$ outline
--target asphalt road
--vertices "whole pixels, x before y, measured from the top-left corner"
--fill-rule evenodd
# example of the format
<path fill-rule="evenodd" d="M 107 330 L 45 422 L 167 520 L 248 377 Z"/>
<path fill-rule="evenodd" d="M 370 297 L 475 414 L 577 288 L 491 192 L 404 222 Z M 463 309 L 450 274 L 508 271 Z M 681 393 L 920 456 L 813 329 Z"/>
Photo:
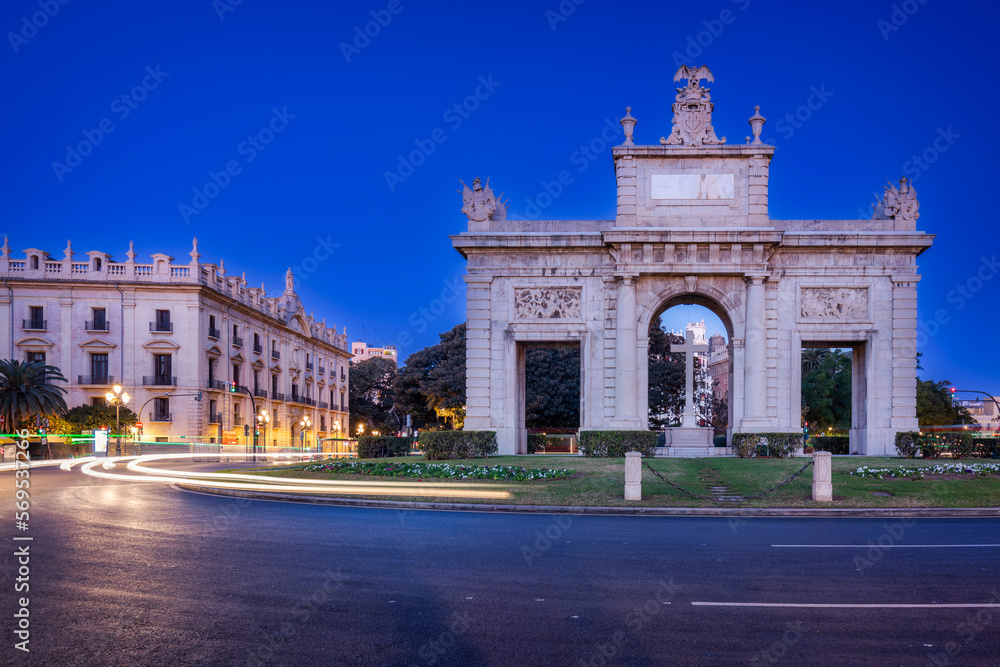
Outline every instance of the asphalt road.
<path fill-rule="evenodd" d="M 363 509 L 245 500 L 191 493 L 150 482 L 115 482 L 51 468 L 32 470 L 30 531 L 14 529 L 14 473 L 0 473 L 0 507 L 5 508 L 0 664 L 21 665 L 581 665 L 752 664 L 995 665 L 1000 663 L 1000 608 L 883 607 L 892 604 L 1000 604 L 1000 547 L 968 546 L 1000 543 L 1000 520 L 755 519 L 517 515 Z M 16 650 L 14 577 L 18 571 L 14 548 L 30 543 L 30 654 Z M 733 606 L 729 604 L 880 605 L 875 607 Z M 31 542 L 13 542 L 14 535 L 34 537 Z"/>

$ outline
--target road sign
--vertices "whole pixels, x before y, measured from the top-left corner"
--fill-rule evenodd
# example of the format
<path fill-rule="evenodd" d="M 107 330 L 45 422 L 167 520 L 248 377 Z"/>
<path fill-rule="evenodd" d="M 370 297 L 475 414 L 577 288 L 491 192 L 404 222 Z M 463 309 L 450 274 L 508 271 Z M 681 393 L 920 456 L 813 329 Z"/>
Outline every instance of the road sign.
<path fill-rule="evenodd" d="M 137 422 L 137 428 L 142 429 L 143 427 L 143 423 L 141 422 Z"/>
<path fill-rule="evenodd" d="M 249 435 L 250 429 L 248 424 L 245 424 L 244 427 L 244 435 L 245 437 L 249 437 Z"/>

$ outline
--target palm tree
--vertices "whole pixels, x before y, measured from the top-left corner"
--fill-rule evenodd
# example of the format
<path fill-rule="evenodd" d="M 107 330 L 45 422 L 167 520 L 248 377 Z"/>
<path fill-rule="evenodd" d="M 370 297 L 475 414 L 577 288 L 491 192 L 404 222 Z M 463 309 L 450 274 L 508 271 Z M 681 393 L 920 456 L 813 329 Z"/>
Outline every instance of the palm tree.
<path fill-rule="evenodd" d="M 0 360 L 0 414 L 4 415 L 12 433 L 22 419 L 33 414 L 40 416 L 63 413 L 67 408 L 63 395 L 67 390 L 53 382 L 68 382 L 58 368 L 38 361 L 24 362 L 16 360 Z"/>

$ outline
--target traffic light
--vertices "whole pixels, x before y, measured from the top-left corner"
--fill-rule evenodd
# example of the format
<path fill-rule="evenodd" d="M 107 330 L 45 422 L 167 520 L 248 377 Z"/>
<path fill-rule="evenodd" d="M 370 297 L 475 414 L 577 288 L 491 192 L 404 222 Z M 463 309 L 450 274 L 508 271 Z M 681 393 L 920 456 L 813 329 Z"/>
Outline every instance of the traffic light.
<path fill-rule="evenodd" d="M 229 382 L 229 387 L 230 393 L 236 393 L 236 382 L 234 381 L 230 383 Z"/>

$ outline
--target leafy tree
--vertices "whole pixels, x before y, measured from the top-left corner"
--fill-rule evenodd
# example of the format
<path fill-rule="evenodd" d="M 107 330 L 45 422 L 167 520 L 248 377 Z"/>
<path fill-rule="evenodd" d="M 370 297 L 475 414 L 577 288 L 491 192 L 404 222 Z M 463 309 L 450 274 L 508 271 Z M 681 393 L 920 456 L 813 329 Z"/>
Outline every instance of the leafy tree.
<path fill-rule="evenodd" d="M 440 336 L 440 342 L 410 355 L 397 381 L 399 413 L 412 415 L 416 428 L 429 424 L 449 426 L 459 430 L 464 423 L 466 396 L 466 324 L 462 323 Z"/>
<path fill-rule="evenodd" d="M 710 420 L 711 426 L 718 432 L 725 432 L 728 427 L 728 399 L 725 397 L 716 397 L 713 391 L 710 400 L 711 401 Z"/>
<path fill-rule="evenodd" d="M 87 404 L 72 408 L 65 413 L 64 419 L 69 425 L 71 429 L 68 433 L 79 433 L 86 430 L 92 430 L 106 428 L 111 435 L 124 435 L 130 433 L 130 428 L 138 423 L 138 415 L 130 409 L 124 406 L 120 408 L 119 419 L 120 431 L 116 433 L 116 409 L 114 405 L 104 404 L 97 406 Z"/>
<path fill-rule="evenodd" d="M 956 405 L 949 390 L 951 383 L 947 381 L 923 381 L 918 378 L 916 390 L 918 425 L 923 426 L 938 426 L 958 424 L 975 424 L 975 420 L 964 406 Z"/>
<path fill-rule="evenodd" d="M 679 424 L 679 416 L 684 412 L 685 398 L 684 394 L 685 382 L 685 355 L 681 353 L 670 353 L 670 346 L 685 343 L 684 337 L 668 332 L 659 323 L 650 330 L 649 345 L 648 399 L 649 423 L 651 428 L 658 429 Z"/>
<path fill-rule="evenodd" d="M 525 366 L 525 425 L 530 428 L 557 427 L 578 427 L 580 423 L 580 348 L 531 348 L 526 351 Z"/>
<path fill-rule="evenodd" d="M 385 435 L 400 430 L 400 422 L 393 408 L 395 401 L 395 385 L 397 374 L 396 363 L 384 357 L 372 357 L 351 367 L 351 381 L 349 387 L 351 434 L 356 434 L 359 425 L 364 423 L 364 432 L 370 434 L 376 430 Z"/>
<path fill-rule="evenodd" d="M 53 382 L 68 382 L 58 368 L 38 361 L 26 362 L 15 360 L 0 360 L 0 414 L 4 415 L 7 424 L 19 424 L 24 418 L 34 415 L 42 416 L 59 414 L 65 411 L 67 407 L 63 395 L 67 390 Z"/>
<path fill-rule="evenodd" d="M 803 419 L 810 424 L 811 431 L 831 427 L 840 429 L 851 428 L 852 380 L 852 356 L 839 349 L 811 348 L 803 351 L 802 362 L 803 367 L 801 389 L 802 395 Z"/>

